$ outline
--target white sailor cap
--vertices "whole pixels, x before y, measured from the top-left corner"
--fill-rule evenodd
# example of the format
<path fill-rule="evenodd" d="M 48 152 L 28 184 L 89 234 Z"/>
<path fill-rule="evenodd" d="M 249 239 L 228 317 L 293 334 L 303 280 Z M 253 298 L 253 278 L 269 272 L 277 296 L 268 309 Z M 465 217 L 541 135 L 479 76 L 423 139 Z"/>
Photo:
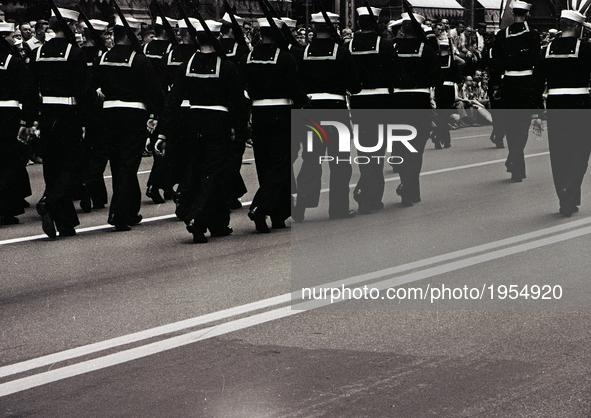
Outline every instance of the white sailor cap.
<path fill-rule="evenodd" d="M 390 31 L 393 27 L 400 26 L 401 26 L 403 21 L 402 19 L 397 19 L 399 20 L 392 20 L 388 22 L 387 26 Z"/>
<path fill-rule="evenodd" d="M 10 33 L 15 31 L 15 24 L 13 23 L 6 22 L 0 21 L 0 32 L 5 33 Z"/>
<path fill-rule="evenodd" d="M 193 18 L 189 17 L 189 20 L 192 26 L 196 29 L 199 24 L 199 20 L 197 18 Z M 184 19 L 180 19 L 178 22 L 178 25 L 179 29 L 187 29 L 187 25 Z"/>
<path fill-rule="evenodd" d="M 64 19 L 72 20 L 73 21 L 77 22 L 79 17 L 79 12 L 74 10 L 63 8 L 58 7 L 58 10 Z M 56 15 L 55 14 L 52 10 L 52 17 Z"/>
<path fill-rule="evenodd" d="M 231 24 L 232 22 L 230 15 L 226 12 L 222 18 L 222 22 L 225 23 Z M 239 25 L 242 25 L 244 21 L 244 18 L 234 15 L 234 17 Z"/>
<path fill-rule="evenodd" d="M 418 23 L 421 24 L 424 22 L 425 18 L 425 17 L 419 14 L 415 13 L 413 13 L 414 16 Z M 405 12 L 401 14 L 401 17 L 403 21 L 409 21 L 411 20 L 409 14 Z"/>
<path fill-rule="evenodd" d="M 358 7 L 356 10 L 359 16 L 369 16 L 369 11 L 367 7 L 366 6 L 364 7 Z M 380 15 L 381 11 L 381 9 L 379 8 L 371 7 L 372 13 L 376 18 Z"/>
<path fill-rule="evenodd" d="M 135 18 L 126 16 L 125 18 L 127 22 L 132 29 L 141 29 L 141 21 L 136 19 Z M 124 26 L 123 22 L 122 21 L 119 16 L 116 16 L 115 22 L 115 26 Z"/>
<path fill-rule="evenodd" d="M 295 28 L 297 25 L 297 21 L 293 19 L 291 19 L 287 17 L 282 17 L 281 19 L 287 27 L 291 28 Z"/>
<path fill-rule="evenodd" d="M 108 22 L 96 19 L 91 19 L 89 21 L 93 28 L 97 31 L 106 31 L 108 27 Z M 85 25 L 84 25 L 85 27 L 87 26 Z"/>
<path fill-rule="evenodd" d="M 512 8 L 515 9 L 519 9 L 529 11 L 531 8 L 531 4 L 524 1 L 518 0 L 514 0 L 511 5 Z"/>
<path fill-rule="evenodd" d="M 220 31 L 222 24 L 223 23 L 212 20 L 206 20 L 205 22 L 210 31 L 215 33 Z M 205 32 L 205 30 L 203 26 L 202 26 L 200 22 L 198 22 L 198 23 L 195 27 L 196 31 L 199 32 Z"/>
<path fill-rule="evenodd" d="M 556 35 L 558 34 L 558 30 L 554 28 L 552 28 L 548 30 L 548 33 L 551 35 Z"/>
<path fill-rule="evenodd" d="M 581 24 L 585 22 L 586 18 L 585 15 L 584 15 L 577 11 L 573 10 L 566 10 L 566 9 L 561 11 L 561 18 L 563 18 L 568 19 Z"/>
<path fill-rule="evenodd" d="M 267 18 L 265 17 L 261 17 L 263 18 L 258 18 L 257 20 L 260 28 L 269 28 L 270 26 L 270 24 Z M 278 28 L 281 28 L 284 23 L 282 20 L 275 18 L 273 18 L 273 20 Z"/>
<path fill-rule="evenodd" d="M 166 18 L 172 28 L 176 27 L 177 23 L 178 23 L 177 20 L 167 17 Z M 163 26 L 163 20 L 161 16 L 157 16 L 156 20 L 155 21 L 155 25 L 158 25 Z"/>
<path fill-rule="evenodd" d="M 315 13 L 311 15 L 311 22 L 314 23 L 326 23 L 322 13 L 320 11 L 319 13 Z M 334 13 L 328 12 L 327 13 L 327 14 L 331 23 L 337 23 L 339 18 L 339 15 Z"/>

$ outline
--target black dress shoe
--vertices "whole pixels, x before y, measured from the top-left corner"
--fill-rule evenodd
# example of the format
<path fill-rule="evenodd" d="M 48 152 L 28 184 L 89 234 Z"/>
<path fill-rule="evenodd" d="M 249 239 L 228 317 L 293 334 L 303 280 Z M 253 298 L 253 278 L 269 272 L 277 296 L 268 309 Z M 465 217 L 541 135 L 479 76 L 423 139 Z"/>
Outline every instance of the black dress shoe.
<path fill-rule="evenodd" d="M 275 219 L 272 216 L 271 218 L 272 224 L 271 228 L 274 229 L 282 229 L 286 228 L 285 220 Z"/>
<path fill-rule="evenodd" d="M 214 237 L 222 237 L 227 236 L 233 233 L 233 229 L 230 227 L 228 226 L 223 229 L 219 230 L 216 229 L 216 230 L 211 231 L 211 236 Z"/>
<path fill-rule="evenodd" d="M 163 195 L 165 200 L 171 200 L 173 199 L 174 193 L 173 189 L 167 189 L 166 191 L 165 189 Z"/>
<path fill-rule="evenodd" d="M 291 216 L 294 221 L 299 223 L 304 221 L 305 217 L 305 209 L 306 209 L 304 205 L 300 205 L 296 204 L 293 209 L 291 215 Z"/>
<path fill-rule="evenodd" d="M 19 222 L 20 222 L 18 218 L 14 216 L 0 216 L 0 225 L 12 225 L 19 224 Z"/>
<path fill-rule="evenodd" d="M 92 205 L 90 196 L 86 195 L 80 201 L 80 207 L 84 213 L 90 213 L 92 210 Z"/>
<path fill-rule="evenodd" d="M 354 210 L 350 210 L 346 213 L 333 215 L 329 215 L 329 219 L 333 220 L 342 219 L 346 219 L 355 217 L 357 212 Z"/>
<path fill-rule="evenodd" d="M 370 209 L 373 210 L 381 210 L 385 207 L 384 206 L 383 202 L 378 202 L 376 203 L 371 203 L 370 205 Z"/>
<path fill-rule="evenodd" d="M 118 232 L 123 232 L 130 231 L 131 229 L 131 228 L 128 224 L 124 223 L 117 223 L 113 226 L 115 226 L 115 230 Z"/>
<path fill-rule="evenodd" d="M 358 208 L 358 212 L 363 215 L 371 214 L 371 208 L 369 204 L 364 204 L 360 203 Z"/>
<path fill-rule="evenodd" d="M 105 208 L 105 204 L 101 203 L 93 203 L 93 210 L 98 210 L 103 209 Z"/>
<path fill-rule="evenodd" d="M 521 173 L 517 170 L 513 170 L 515 171 L 512 171 L 511 181 L 514 182 L 522 182 L 523 177 L 522 177 Z"/>
<path fill-rule="evenodd" d="M 22 204 L 23 208 L 30 208 L 31 205 L 30 204 L 26 199 L 23 199 Z"/>
<path fill-rule="evenodd" d="M 153 202 L 155 204 L 160 204 L 165 203 L 165 199 L 160 195 L 160 191 L 156 188 L 152 186 L 149 186 L 146 192 L 146 196 L 150 198 Z"/>
<path fill-rule="evenodd" d="M 77 235 L 76 234 L 76 230 L 73 228 L 69 228 L 71 229 L 60 230 L 59 233 L 59 237 L 69 237 Z"/>
<path fill-rule="evenodd" d="M 131 226 L 140 224 L 143 219 L 143 217 L 141 214 L 137 214 L 133 216 L 129 220 L 129 225 L 131 225 Z"/>
<path fill-rule="evenodd" d="M 406 207 L 410 207 L 414 206 L 412 199 L 408 196 L 404 195 L 403 194 L 401 202 L 402 206 Z"/>
<path fill-rule="evenodd" d="M 229 200 L 228 205 L 230 210 L 237 210 L 242 208 L 242 203 L 239 199 L 235 199 L 230 201 Z"/>
<path fill-rule="evenodd" d="M 205 237 L 204 233 L 200 227 L 196 225 L 194 221 L 193 221 L 188 225 L 186 227 L 187 231 L 191 233 L 193 236 L 193 242 L 196 243 L 207 243 L 208 241 L 207 237 Z"/>
<path fill-rule="evenodd" d="M 571 217 L 574 210 L 575 206 L 572 201 L 572 199 L 567 189 L 561 189 L 558 193 L 560 204 L 560 208 L 559 210 L 560 214 L 566 217 Z"/>
<path fill-rule="evenodd" d="M 265 233 L 269 233 L 270 230 L 266 222 L 266 217 L 264 213 L 257 208 L 253 210 L 249 211 L 248 216 L 255 224 L 255 228 L 258 232 Z"/>
<path fill-rule="evenodd" d="M 37 213 L 42 217 L 42 229 L 45 234 L 49 237 L 55 239 L 57 235 L 54 223 L 51 215 L 49 211 L 45 202 L 39 202 L 36 206 Z"/>

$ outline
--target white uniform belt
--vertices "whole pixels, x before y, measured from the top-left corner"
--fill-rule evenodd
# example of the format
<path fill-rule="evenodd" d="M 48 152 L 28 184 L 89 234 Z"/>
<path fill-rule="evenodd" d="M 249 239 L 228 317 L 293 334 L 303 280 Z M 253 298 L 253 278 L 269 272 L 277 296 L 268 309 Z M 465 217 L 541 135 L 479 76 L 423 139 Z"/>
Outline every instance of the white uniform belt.
<path fill-rule="evenodd" d="M 21 105 L 20 104 L 18 100 L 0 100 L 0 107 L 5 108 L 10 108 L 14 107 L 17 108 Z"/>
<path fill-rule="evenodd" d="M 531 70 L 513 71 L 505 71 L 504 75 L 507 76 L 526 76 L 533 75 L 533 70 L 529 69 Z"/>
<path fill-rule="evenodd" d="M 230 112 L 226 106 L 218 105 L 191 105 L 190 109 L 194 109 L 213 110 L 226 112 Z"/>
<path fill-rule="evenodd" d="M 428 88 L 423 88 L 407 89 L 403 89 L 395 88 L 394 91 L 394 93 L 425 93 L 429 94 L 430 93 L 430 89 Z"/>
<path fill-rule="evenodd" d="M 141 102 L 135 102 L 116 100 L 108 100 L 103 102 L 103 108 L 130 108 L 143 110 L 147 110 L 147 108 L 145 104 Z"/>
<path fill-rule="evenodd" d="M 180 106 L 180 107 L 185 108 L 189 108 L 191 107 L 190 102 L 190 101 L 186 99 L 184 100 L 183 100 Z"/>
<path fill-rule="evenodd" d="M 444 81 L 443 84 L 443 86 L 453 86 L 451 87 L 455 86 L 455 83 L 452 81 Z"/>
<path fill-rule="evenodd" d="M 311 100 L 342 100 L 342 101 L 346 100 L 345 96 L 343 95 L 327 93 L 312 93 L 311 95 L 310 93 Z"/>
<path fill-rule="evenodd" d="M 375 88 L 373 89 L 362 89 L 359 93 L 352 95 L 354 96 L 358 96 L 377 95 L 386 95 L 390 94 L 388 88 Z"/>
<path fill-rule="evenodd" d="M 577 88 L 552 88 L 548 90 L 548 95 L 588 95 L 589 93 L 589 88 L 587 87 L 581 87 Z"/>
<path fill-rule="evenodd" d="M 42 98 L 42 102 L 43 104 L 54 105 L 76 105 L 76 99 L 73 97 L 61 97 L 47 96 L 43 96 Z"/>
<path fill-rule="evenodd" d="M 275 99 L 265 99 L 253 100 L 252 105 L 255 106 L 266 106 L 287 105 L 293 105 L 293 101 L 291 99 L 283 98 L 277 98 Z"/>

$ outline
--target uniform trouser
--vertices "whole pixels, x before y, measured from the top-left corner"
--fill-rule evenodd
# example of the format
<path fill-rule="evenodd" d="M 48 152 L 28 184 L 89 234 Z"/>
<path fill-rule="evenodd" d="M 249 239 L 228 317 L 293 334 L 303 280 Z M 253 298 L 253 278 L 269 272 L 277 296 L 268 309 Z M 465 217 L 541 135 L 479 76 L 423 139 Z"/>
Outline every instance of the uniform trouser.
<path fill-rule="evenodd" d="M 240 172 L 242 164 L 242 159 L 246 147 L 247 133 L 244 129 L 235 133 L 235 138 L 231 142 L 229 147 L 228 168 L 224 176 L 223 185 L 224 193 L 228 201 L 233 201 L 243 196 L 248 191 Z"/>
<path fill-rule="evenodd" d="M 321 188 L 322 166 L 319 161 L 321 156 L 328 155 L 334 158 L 329 163 L 330 170 L 329 187 L 329 216 L 337 217 L 346 215 L 349 211 L 349 183 L 352 173 L 352 167 L 349 162 L 350 152 L 338 152 L 338 141 L 323 142 L 315 141 L 311 152 L 305 145 L 302 154 L 302 163 L 300 171 L 297 177 L 297 187 L 298 191 L 297 200 L 298 204 L 308 208 L 318 206 Z M 311 109 L 346 109 L 345 101 L 319 100 L 312 102 Z M 336 129 L 328 126 L 326 130 L 328 136 L 336 136 Z"/>
<path fill-rule="evenodd" d="M 23 194 L 22 185 L 22 169 L 26 170 L 22 164 L 21 147 L 17 139 L 17 135 L 19 130 L 19 114 L 20 112 L 18 108 L 0 108 L 0 212 L 0 216 L 14 216 L 24 213 L 22 202 Z"/>
<path fill-rule="evenodd" d="M 91 198 L 94 206 L 105 205 L 108 200 L 107 192 L 104 177 L 104 173 L 108 160 L 108 156 L 102 154 L 97 151 L 100 147 L 103 140 L 103 130 L 100 124 L 101 120 L 98 116 L 97 118 L 87 122 L 86 126 L 85 141 L 88 147 L 87 152 L 87 164 L 83 174 L 83 181 L 87 191 Z M 102 109 L 98 111 L 100 116 Z"/>
<path fill-rule="evenodd" d="M 515 109 L 511 110 L 506 110 L 503 117 L 507 141 L 508 155 L 506 162 L 506 166 L 510 172 L 519 174 L 524 178 L 526 174 L 524 154 L 524 150 L 528 139 L 529 127 L 531 123 L 532 110 L 524 109 Z"/>
<path fill-rule="evenodd" d="M 190 159 L 191 181 L 192 189 L 190 193 L 191 197 L 191 205 L 185 220 L 186 224 L 194 220 L 196 225 L 204 230 L 208 229 L 213 233 L 224 230 L 228 226 L 230 219 L 230 212 L 227 201 L 223 192 L 223 181 L 225 173 L 228 168 L 228 158 L 230 153 L 231 135 L 231 120 L 227 112 L 208 110 L 192 110 L 194 117 L 191 118 L 191 137 L 188 143 L 188 154 Z"/>
<path fill-rule="evenodd" d="M 103 110 L 104 128 L 103 139 L 97 148 L 98 158 L 108 159 L 112 174 L 113 193 L 109 213 L 109 223 L 114 224 L 131 224 L 139 212 L 141 204 L 141 192 L 137 176 L 142 157 L 145 141 L 147 114 L 144 110 L 125 108 L 110 108 Z"/>
<path fill-rule="evenodd" d="M 259 188 L 254 197 L 251 209 L 256 208 L 276 220 L 285 220 L 290 216 L 291 210 L 290 194 L 291 188 L 289 177 L 290 173 L 291 149 L 291 106 L 266 106 L 262 107 L 254 107 L 252 113 L 252 138 Z"/>
<path fill-rule="evenodd" d="M 58 231 L 64 231 L 79 225 L 78 217 L 72 199 L 72 194 L 80 184 L 83 162 L 82 158 L 83 150 L 81 125 L 74 106 L 60 105 L 46 105 L 41 109 L 40 128 L 42 137 L 43 173 L 46 186 L 43 199 L 54 221 Z"/>
<path fill-rule="evenodd" d="M 159 155 L 154 152 L 153 155 L 153 163 L 147 183 L 147 187 L 151 186 L 156 189 L 169 190 L 173 187 L 172 179 L 170 171 L 170 166 L 168 163 L 168 158 Z M 158 134 L 158 127 L 156 132 L 151 135 L 151 149 L 153 148 L 157 140 Z"/>
<path fill-rule="evenodd" d="M 435 113 L 436 115 L 436 140 L 444 146 L 448 146 L 451 145 L 451 140 L 450 131 L 448 123 L 454 111 L 452 108 L 455 101 L 455 90 L 453 86 L 438 86 L 435 90 L 435 99 L 437 108 Z"/>
<path fill-rule="evenodd" d="M 428 139 L 431 125 L 432 113 L 429 94 L 425 93 L 394 93 L 394 104 L 395 108 L 400 110 L 396 112 L 397 117 L 402 123 L 414 126 L 417 130 L 417 136 L 409 142 L 417 152 L 412 152 L 401 142 L 395 142 L 392 155 L 400 157 L 404 160 L 398 167 L 402 188 L 401 192 L 403 196 L 409 197 L 413 200 L 420 198 L 420 183 L 419 178 L 422 167 L 424 149 Z"/>
<path fill-rule="evenodd" d="M 581 202 L 581 186 L 586 172 L 591 151 L 591 137 L 589 137 L 587 122 L 589 109 L 577 109 L 561 110 L 549 109 L 547 113 L 549 146 L 551 165 L 554 183 L 558 195 L 560 196 L 560 191 L 566 189 L 572 199 L 572 203 L 578 206 Z"/>
<path fill-rule="evenodd" d="M 381 203 L 385 187 L 384 172 L 383 174 L 384 167 L 385 147 L 373 152 L 357 151 L 358 157 L 362 157 L 359 165 L 360 177 L 353 194 L 355 201 L 362 205 L 375 206 Z M 392 99 L 391 95 L 365 95 L 351 97 L 351 105 L 352 109 L 390 109 L 392 106 Z M 368 132 L 361 129 L 359 133 L 359 140 L 361 146 L 368 147 L 375 146 L 377 142 L 377 137 Z M 353 118 L 355 123 L 355 113 L 353 110 Z"/>

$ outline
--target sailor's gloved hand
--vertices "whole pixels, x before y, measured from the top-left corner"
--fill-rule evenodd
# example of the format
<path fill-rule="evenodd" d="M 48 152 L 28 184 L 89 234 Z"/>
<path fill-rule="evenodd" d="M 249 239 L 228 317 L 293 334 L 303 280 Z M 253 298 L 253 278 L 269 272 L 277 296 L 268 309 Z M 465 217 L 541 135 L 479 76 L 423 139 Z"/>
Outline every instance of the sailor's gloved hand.
<path fill-rule="evenodd" d="M 164 135 L 160 134 L 159 133 L 157 142 L 155 143 L 154 150 L 157 155 L 163 157 L 165 153 L 166 143 L 166 138 Z"/>

